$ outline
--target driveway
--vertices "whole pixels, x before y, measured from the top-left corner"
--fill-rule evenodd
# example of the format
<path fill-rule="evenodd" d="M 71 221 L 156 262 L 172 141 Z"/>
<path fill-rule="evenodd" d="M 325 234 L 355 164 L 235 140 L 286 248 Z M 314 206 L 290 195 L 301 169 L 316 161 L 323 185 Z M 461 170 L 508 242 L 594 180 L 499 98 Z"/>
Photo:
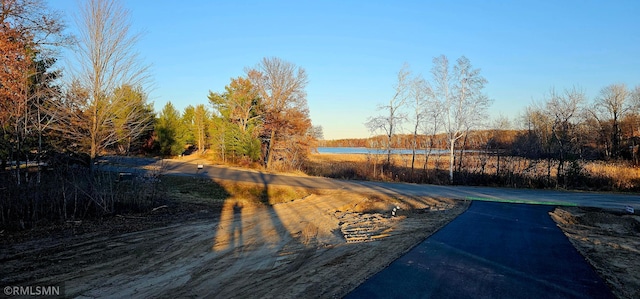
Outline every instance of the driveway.
<path fill-rule="evenodd" d="M 553 208 L 548 206 L 484 202 L 473 202 L 468 210 L 422 243 L 362 284 L 345 298 L 613 298 L 611 291 L 550 218 L 548 214 Z"/>

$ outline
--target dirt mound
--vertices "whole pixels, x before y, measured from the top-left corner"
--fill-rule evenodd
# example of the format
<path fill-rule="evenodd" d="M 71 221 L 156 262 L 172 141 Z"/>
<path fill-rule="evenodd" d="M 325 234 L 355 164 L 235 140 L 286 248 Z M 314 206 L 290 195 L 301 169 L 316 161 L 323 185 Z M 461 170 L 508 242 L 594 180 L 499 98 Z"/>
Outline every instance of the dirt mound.
<path fill-rule="evenodd" d="M 593 208 L 564 207 L 555 209 L 550 215 L 573 244 L 607 282 L 616 296 L 620 298 L 640 298 L 640 216 L 626 214 L 620 211 L 610 211 Z"/>
<path fill-rule="evenodd" d="M 640 216 L 630 215 L 623 215 L 611 213 L 599 212 L 587 212 L 578 217 L 579 224 L 588 226 L 592 226 L 613 232 L 620 235 L 627 235 L 634 236 L 640 234 Z"/>

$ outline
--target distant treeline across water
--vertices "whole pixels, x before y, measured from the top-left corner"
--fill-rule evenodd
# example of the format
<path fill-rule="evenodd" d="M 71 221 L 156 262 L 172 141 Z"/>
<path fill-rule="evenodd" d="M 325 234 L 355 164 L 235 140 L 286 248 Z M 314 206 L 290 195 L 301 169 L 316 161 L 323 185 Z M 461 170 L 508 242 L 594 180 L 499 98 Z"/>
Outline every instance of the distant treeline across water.
<path fill-rule="evenodd" d="M 387 154 L 387 150 L 385 149 L 374 148 L 358 147 L 317 147 L 319 154 Z M 392 154 L 411 154 L 413 150 L 409 149 L 392 149 Z M 439 149 L 432 149 L 430 154 L 442 154 L 447 153 L 447 150 Z M 417 149 L 416 152 L 418 154 L 423 154 L 425 151 L 425 149 Z"/>

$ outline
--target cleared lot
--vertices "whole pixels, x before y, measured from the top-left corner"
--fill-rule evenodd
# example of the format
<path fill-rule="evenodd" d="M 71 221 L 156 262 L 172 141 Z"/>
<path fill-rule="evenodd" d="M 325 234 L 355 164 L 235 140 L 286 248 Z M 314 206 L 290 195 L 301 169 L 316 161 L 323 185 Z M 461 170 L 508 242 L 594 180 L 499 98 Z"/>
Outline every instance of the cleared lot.
<path fill-rule="evenodd" d="M 163 208 L 145 214 L 116 217 L 99 221 L 70 222 L 62 227 L 45 228 L 21 234 L 1 232 L 0 255 L 0 279 L 1 284 L 52 283 L 65 282 L 67 294 L 75 296 L 100 296 L 133 297 L 192 295 L 261 297 L 294 297 L 301 294 L 313 297 L 341 296 L 384 267 L 463 211 L 467 204 L 463 201 L 453 201 L 445 198 L 470 198 L 520 200 L 550 200 L 560 203 L 581 203 L 604 207 L 609 209 L 566 207 L 556 210 L 554 218 L 576 247 L 606 280 L 616 296 L 623 298 L 637 298 L 640 293 L 639 235 L 640 229 L 638 216 L 621 214 L 621 206 L 638 206 L 638 196 L 526 190 L 339 181 L 319 178 L 283 176 L 205 166 L 204 171 L 198 173 L 193 160 L 165 163 L 166 172 L 196 174 L 200 180 L 218 179 L 250 181 L 269 191 L 286 182 L 310 189 L 334 189 L 333 191 L 309 192 L 291 197 L 291 201 L 273 204 L 226 195 L 198 194 L 194 192 L 201 184 L 191 185 L 181 190 L 172 190 L 181 198 Z M 157 166 L 157 160 L 143 160 L 138 166 Z M 390 216 L 395 206 L 401 207 L 395 218 Z"/>
<path fill-rule="evenodd" d="M 377 193 L 359 194 L 335 191 L 319 195 L 311 195 L 288 202 L 270 205 L 248 200 L 228 199 L 220 205 L 193 204 L 189 209 L 170 206 L 136 218 L 116 217 L 109 222 L 99 223 L 93 232 L 72 236 L 59 235 L 3 244 L 0 259 L 3 265 L 0 275 L 4 284 L 41 284 L 65 282 L 67 295 L 85 297 L 159 297 L 270 298 L 341 297 L 463 211 L 467 205 L 463 202 L 425 198 L 392 198 Z M 159 227 L 133 232 L 107 232 L 109 227 L 121 227 L 125 230 L 147 225 L 156 220 Z M 393 207 L 400 207 L 395 218 L 391 214 Z M 166 218 L 175 218 L 167 224 Z M 72 227 L 66 234 L 72 234 Z"/>

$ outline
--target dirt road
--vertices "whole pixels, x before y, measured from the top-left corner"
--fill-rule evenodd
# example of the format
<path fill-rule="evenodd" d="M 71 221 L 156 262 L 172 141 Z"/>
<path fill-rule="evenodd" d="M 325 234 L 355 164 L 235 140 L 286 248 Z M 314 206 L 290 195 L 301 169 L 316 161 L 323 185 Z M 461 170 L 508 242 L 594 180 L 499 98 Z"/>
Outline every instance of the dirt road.
<path fill-rule="evenodd" d="M 136 232 L 105 236 L 89 234 L 64 238 L 44 239 L 4 246 L 0 254 L 2 285 L 64 283 L 66 296 L 85 298 L 138 298 L 161 297 L 260 298 L 341 297 L 462 212 L 466 206 L 465 202 L 422 198 L 389 198 L 373 194 L 365 195 L 343 192 L 334 192 L 326 195 L 313 195 L 289 202 L 270 206 L 259 203 L 231 199 L 225 202 L 220 212 L 200 211 L 207 216 L 200 219 Z M 393 207 L 400 207 L 395 218 L 391 214 Z"/>

